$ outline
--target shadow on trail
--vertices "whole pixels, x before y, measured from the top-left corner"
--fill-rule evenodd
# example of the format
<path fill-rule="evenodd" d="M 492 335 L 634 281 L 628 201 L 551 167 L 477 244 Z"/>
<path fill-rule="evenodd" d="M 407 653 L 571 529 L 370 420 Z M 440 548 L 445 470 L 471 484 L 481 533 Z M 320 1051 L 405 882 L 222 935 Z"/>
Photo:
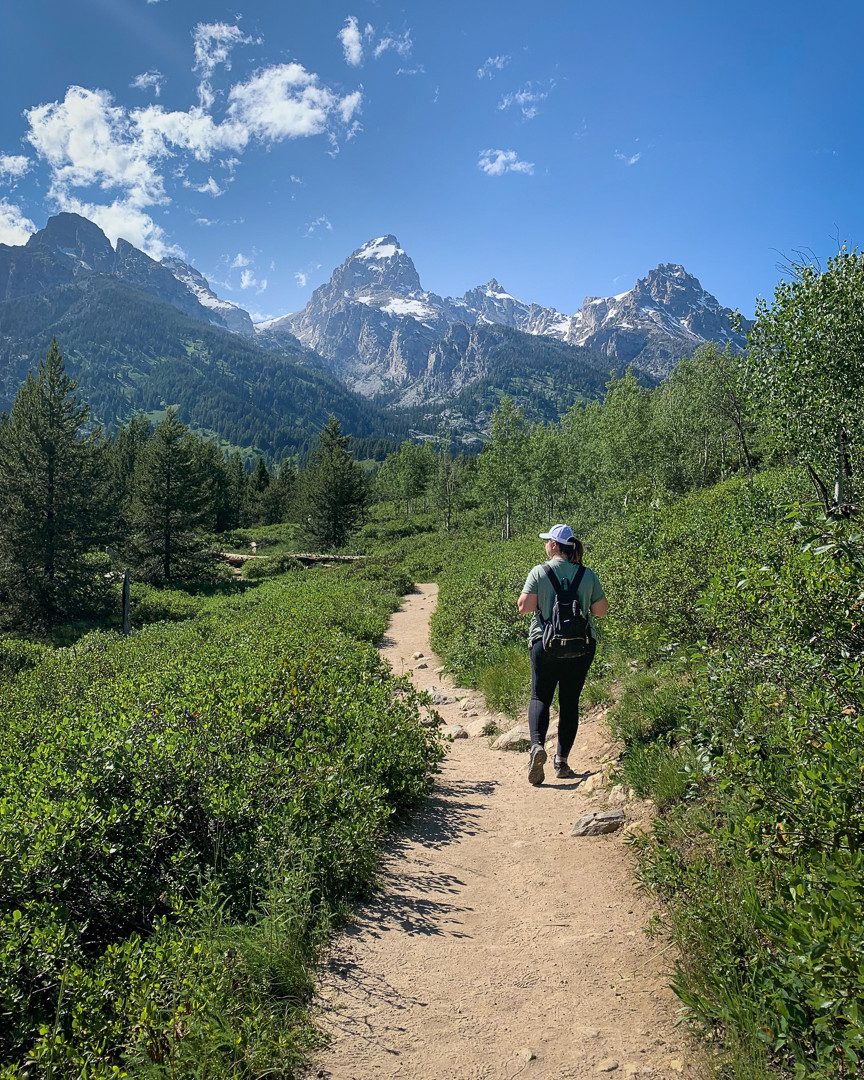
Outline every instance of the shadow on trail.
<path fill-rule="evenodd" d="M 348 937 L 378 936 L 395 928 L 405 933 L 454 937 L 468 937 L 462 927 L 462 916 L 470 911 L 457 901 L 465 882 L 456 873 L 432 871 L 423 851 L 439 850 L 463 837 L 477 835 L 479 815 L 485 808 L 485 798 L 493 794 L 499 782 L 495 780 L 470 781 L 440 778 L 434 790 L 397 834 L 390 839 L 385 848 L 385 864 L 382 885 L 359 912 L 356 923 L 345 930 Z M 453 864 L 453 870 L 476 871 Z"/>

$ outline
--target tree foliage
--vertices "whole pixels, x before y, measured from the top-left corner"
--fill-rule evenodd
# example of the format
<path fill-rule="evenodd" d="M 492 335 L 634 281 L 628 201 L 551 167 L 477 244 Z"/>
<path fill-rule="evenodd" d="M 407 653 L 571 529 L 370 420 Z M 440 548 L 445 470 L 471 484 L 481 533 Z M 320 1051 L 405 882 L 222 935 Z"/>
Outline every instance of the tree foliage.
<path fill-rule="evenodd" d="M 332 416 L 321 432 L 318 445 L 303 472 L 301 481 L 302 499 L 302 523 L 309 541 L 323 550 L 343 547 L 364 514 L 368 500 L 366 481 L 362 470 L 352 457 L 348 448 L 349 438 L 342 434 L 340 423 Z"/>
<path fill-rule="evenodd" d="M 89 552 L 110 538 L 113 509 L 108 496 L 106 451 L 101 432 L 87 429 L 89 410 L 76 396 L 76 383 L 67 375 L 58 344 L 54 339 L 36 374 L 29 373 L 16 398 L 10 415 L 0 426 L 0 571 L 3 581 L 7 619 L 18 625 L 42 631 L 91 609 L 100 589 Z"/>

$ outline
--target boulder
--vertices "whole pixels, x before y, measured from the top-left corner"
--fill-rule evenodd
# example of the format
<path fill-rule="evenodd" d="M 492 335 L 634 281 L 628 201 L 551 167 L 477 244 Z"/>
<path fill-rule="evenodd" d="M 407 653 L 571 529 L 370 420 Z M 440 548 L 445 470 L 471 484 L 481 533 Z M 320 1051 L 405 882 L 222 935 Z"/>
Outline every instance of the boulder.
<path fill-rule="evenodd" d="M 530 748 L 530 731 L 526 725 L 518 725 L 498 737 L 492 745 L 492 748 L 498 750 L 526 750 Z"/>
<path fill-rule="evenodd" d="M 625 816 L 623 811 L 619 809 L 603 811 L 593 811 L 579 818 L 572 831 L 572 835 L 577 837 L 602 835 L 616 831 L 624 824 Z"/>
<path fill-rule="evenodd" d="M 469 733 L 459 723 L 445 726 L 443 730 L 445 735 L 452 739 L 464 739 L 469 738 Z"/>

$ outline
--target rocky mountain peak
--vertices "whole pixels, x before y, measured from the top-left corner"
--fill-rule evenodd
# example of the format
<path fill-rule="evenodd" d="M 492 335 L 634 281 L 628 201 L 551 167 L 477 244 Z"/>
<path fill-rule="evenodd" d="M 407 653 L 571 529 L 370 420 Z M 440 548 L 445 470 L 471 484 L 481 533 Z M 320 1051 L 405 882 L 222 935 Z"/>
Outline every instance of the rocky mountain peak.
<path fill-rule="evenodd" d="M 78 263 L 81 268 L 106 273 L 111 272 L 115 258 L 114 249 L 104 232 L 93 222 L 77 214 L 64 212 L 50 217 L 44 228 L 31 235 L 26 245 L 29 250 L 41 250 L 62 253 Z"/>
<path fill-rule="evenodd" d="M 653 302 L 668 306 L 680 306 L 696 302 L 706 294 L 697 278 L 686 271 L 684 267 L 678 264 L 667 263 L 658 265 L 643 278 L 638 280 L 632 291 L 636 301 L 649 297 Z"/>
<path fill-rule="evenodd" d="M 329 288 L 341 290 L 343 294 L 352 295 L 366 290 L 405 293 L 422 292 L 422 285 L 413 262 L 393 235 L 388 234 L 369 241 L 353 252 L 345 262 L 335 270 Z"/>

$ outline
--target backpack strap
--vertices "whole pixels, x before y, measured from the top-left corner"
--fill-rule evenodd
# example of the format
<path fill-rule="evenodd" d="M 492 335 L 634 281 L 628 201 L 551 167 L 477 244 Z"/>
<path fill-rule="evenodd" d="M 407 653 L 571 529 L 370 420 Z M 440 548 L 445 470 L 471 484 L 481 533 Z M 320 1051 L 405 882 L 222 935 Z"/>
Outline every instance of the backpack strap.
<path fill-rule="evenodd" d="M 550 563 L 543 564 L 543 569 L 556 595 L 560 599 L 563 588 Z M 575 577 L 568 587 L 568 591 L 571 589 L 577 592 L 584 576 L 586 567 L 580 563 L 579 569 Z"/>
<path fill-rule="evenodd" d="M 558 578 L 551 566 L 548 562 L 543 564 L 543 569 L 557 597 L 560 597 L 562 591 L 562 587 Z"/>

